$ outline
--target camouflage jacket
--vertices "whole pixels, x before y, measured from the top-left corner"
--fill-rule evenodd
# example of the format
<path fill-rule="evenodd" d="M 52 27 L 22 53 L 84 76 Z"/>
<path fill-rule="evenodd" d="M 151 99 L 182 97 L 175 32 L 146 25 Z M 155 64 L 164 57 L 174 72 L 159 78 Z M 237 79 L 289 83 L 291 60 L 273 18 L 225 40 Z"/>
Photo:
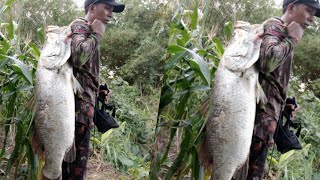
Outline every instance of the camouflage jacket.
<path fill-rule="evenodd" d="M 266 105 L 259 104 L 258 108 L 264 110 L 268 114 L 277 120 L 278 120 L 281 111 L 283 110 L 285 103 L 291 71 L 293 55 L 293 50 L 294 46 L 292 37 L 287 34 L 286 30 L 283 26 L 283 22 L 278 18 L 272 18 L 265 21 L 264 26 L 264 33 L 262 37 L 263 41 L 260 50 L 260 57 L 256 63 L 256 67 L 260 70 L 259 77 L 259 81 L 267 97 L 268 101 Z"/>
<path fill-rule="evenodd" d="M 100 51 L 99 42 L 101 37 L 93 32 L 90 27 L 86 23 L 88 22 L 84 19 L 80 18 L 72 22 L 70 26 L 71 26 L 72 35 L 71 48 L 71 56 L 69 60 L 70 63 L 73 67 L 74 75 L 78 81 L 81 85 L 84 91 L 83 93 L 77 96 L 77 97 L 90 104 L 94 106 L 96 100 L 99 84 L 99 73 Z"/>

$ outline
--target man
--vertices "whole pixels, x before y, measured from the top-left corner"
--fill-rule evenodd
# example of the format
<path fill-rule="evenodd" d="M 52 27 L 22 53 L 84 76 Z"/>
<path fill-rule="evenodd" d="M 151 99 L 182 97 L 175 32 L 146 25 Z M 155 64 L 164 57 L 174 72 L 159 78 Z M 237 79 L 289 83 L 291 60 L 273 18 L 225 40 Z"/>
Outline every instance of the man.
<path fill-rule="evenodd" d="M 76 157 L 75 161 L 71 163 L 63 162 L 62 166 L 63 170 L 62 179 L 74 179 L 79 180 L 84 179 L 89 151 L 90 131 L 93 120 L 94 112 L 94 107 L 98 91 L 99 83 L 99 67 L 100 55 L 99 44 L 105 31 L 105 25 L 111 20 L 113 12 L 118 13 L 123 11 L 125 7 L 123 4 L 118 3 L 113 0 L 86 0 L 84 6 L 86 16 L 83 18 L 77 19 L 71 23 L 71 29 L 72 33 L 70 36 L 72 40 L 71 45 L 71 56 L 69 60 L 70 64 L 72 64 L 74 69 L 74 75 L 83 88 L 84 92 L 76 96 L 75 100 L 76 106 L 75 144 L 76 152 Z"/>
<path fill-rule="evenodd" d="M 268 101 L 266 105 L 259 104 L 257 108 L 254 133 L 251 146 L 249 160 L 249 169 L 247 179 L 259 180 L 263 178 L 265 164 L 268 152 L 268 148 L 274 144 L 274 140 L 273 138 L 278 120 L 282 110 L 293 109 L 293 105 L 285 105 L 293 57 L 293 49 L 301 39 L 305 29 L 312 24 L 314 20 L 314 16 L 320 16 L 320 6 L 317 0 L 283 0 L 283 14 L 281 18 L 272 18 L 267 20 L 264 25 L 264 32 L 261 37 L 263 40 L 260 50 L 260 57 L 255 66 L 259 69 L 259 81 L 267 97 Z"/>

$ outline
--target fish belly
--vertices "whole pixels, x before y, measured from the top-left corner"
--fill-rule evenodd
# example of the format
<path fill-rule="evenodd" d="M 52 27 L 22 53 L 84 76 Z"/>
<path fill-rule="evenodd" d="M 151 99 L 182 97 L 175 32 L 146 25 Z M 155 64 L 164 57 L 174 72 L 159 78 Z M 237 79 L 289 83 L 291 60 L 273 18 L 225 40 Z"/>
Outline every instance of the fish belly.
<path fill-rule="evenodd" d="M 36 82 L 37 110 L 35 120 L 36 133 L 41 145 L 44 149 L 45 159 L 45 164 L 42 171 L 44 176 L 51 179 L 59 178 L 61 174 L 61 166 L 65 154 L 70 148 L 74 140 L 75 118 L 75 105 L 71 79 L 72 75 L 72 69 L 68 67 L 59 71 L 53 71 L 42 67 L 38 67 L 36 77 Z M 69 66 L 68 64 L 63 66 Z"/>
<path fill-rule="evenodd" d="M 255 84 L 257 82 L 258 74 L 254 67 L 249 68 L 245 73 L 239 74 L 230 71 L 223 67 L 219 67 L 215 76 L 215 84 L 211 95 L 212 109 L 207 123 L 206 134 L 209 142 L 208 145 L 208 153 L 212 153 L 212 175 L 211 179 L 218 180 L 230 180 L 237 168 L 239 168 L 246 160 L 248 156 L 250 148 L 255 116 L 256 107 Z"/>

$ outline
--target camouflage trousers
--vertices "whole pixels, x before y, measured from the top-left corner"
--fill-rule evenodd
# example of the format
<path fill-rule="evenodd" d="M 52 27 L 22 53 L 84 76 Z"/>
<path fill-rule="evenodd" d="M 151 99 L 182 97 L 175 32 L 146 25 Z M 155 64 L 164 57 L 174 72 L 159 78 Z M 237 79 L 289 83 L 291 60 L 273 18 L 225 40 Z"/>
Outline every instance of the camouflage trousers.
<path fill-rule="evenodd" d="M 260 180 L 263 178 L 264 172 L 265 163 L 267 158 L 269 146 L 270 148 L 274 143 L 274 141 L 273 136 L 276 130 L 277 122 L 278 121 L 266 113 L 261 111 L 257 111 L 256 115 L 254 133 L 250 150 L 249 159 L 249 168 L 248 173 L 247 180 Z"/>
<path fill-rule="evenodd" d="M 94 108 L 91 104 L 81 101 L 76 101 L 76 113 L 75 136 L 76 158 L 74 162 L 70 163 L 68 163 L 64 161 L 62 165 L 62 179 L 65 180 L 80 180 L 84 179 L 84 178 L 86 171 L 87 162 L 89 154 L 90 131 L 90 127 L 93 119 L 94 112 Z"/>

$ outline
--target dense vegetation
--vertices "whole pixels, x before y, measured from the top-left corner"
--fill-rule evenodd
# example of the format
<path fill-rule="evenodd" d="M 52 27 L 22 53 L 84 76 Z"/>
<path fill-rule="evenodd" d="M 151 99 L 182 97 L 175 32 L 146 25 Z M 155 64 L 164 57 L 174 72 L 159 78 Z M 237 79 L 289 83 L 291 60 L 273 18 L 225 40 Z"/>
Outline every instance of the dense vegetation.
<path fill-rule="evenodd" d="M 232 32 L 232 24 L 237 20 L 247 21 L 253 23 L 261 23 L 268 18 L 281 15 L 280 9 L 274 6 L 273 1 L 265 1 L 261 0 L 237 1 L 230 0 L 224 1 L 198 1 L 180 1 L 179 8 L 171 21 L 169 42 L 163 80 L 157 124 L 154 153 L 151 169 L 150 178 L 162 177 L 166 179 L 208 179 L 210 174 L 201 168 L 198 158 L 202 138 L 203 128 L 206 122 L 208 106 L 207 98 L 213 83 L 214 73 Z M 304 38 L 295 49 L 294 66 L 294 72 L 291 82 L 289 95 L 297 97 L 301 108 L 296 118 L 296 122 L 301 122 L 303 127 L 300 139 L 303 149 L 299 151 L 291 151 L 282 155 L 276 150 L 270 150 L 265 178 L 270 179 L 277 177 L 281 179 L 320 179 L 319 159 L 320 155 L 319 146 L 319 98 L 319 80 L 317 75 L 320 71 L 317 55 L 320 51 L 318 44 L 318 21 L 316 20 L 314 27 L 305 32 Z"/>
<path fill-rule="evenodd" d="M 169 14 L 162 13 L 166 7 L 158 5 L 155 1 L 142 3 L 138 1 L 121 1 L 127 5 L 124 13 L 114 15 L 114 19 L 108 26 L 104 38 L 101 43 L 102 64 L 101 69 L 101 83 L 107 83 L 112 90 L 113 94 L 109 102 L 117 107 L 116 118 L 121 126 L 102 135 L 95 130 L 92 131 L 92 147 L 94 154 L 98 154 L 96 158 L 103 162 L 107 162 L 130 177 L 137 179 L 148 176 L 151 146 L 155 127 L 161 85 L 160 76 L 162 71 L 161 64 L 161 58 L 164 54 L 168 35 L 162 27 L 168 21 Z M 84 16 L 83 10 L 76 7 L 72 0 L 45 1 L 41 0 L 35 1 L 28 0 L 22 1 L 9 0 L 0 2 L 0 36 L 0 67 L 1 71 L 0 78 L 0 113 L 1 133 L 0 139 L 2 143 L 1 148 L 1 162 L 0 166 L 12 179 L 27 177 L 31 179 L 37 179 L 42 161 L 39 165 L 37 156 L 32 153 L 31 144 L 31 138 L 33 130 L 32 122 L 34 113 L 33 106 L 34 76 L 42 45 L 44 41 L 44 30 L 47 25 L 67 25 L 76 18 Z"/>
<path fill-rule="evenodd" d="M 114 15 L 114 19 L 108 26 L 101 47 L 102 56 L 101 83 L 108 83 L 113 92 L 110 103 L 115 104 L 117 108 L 116 118 L 120 125 L 118 129 L 111 130 L 104 134 L 92 131 L 92 148 L 98 159 L 114 166 L 117 170 L 125 173 L 133 179 L 155 179 L 161 177 L 168 179 L 207 179 L 210 175 L 201 169 L 198 160 L 198 153 L 202 138 L 202 131 L 206 121 L 207 100 L 210 89 L 214 83 L 213 79 L 215 71 L 231 36 L 234 22 L 238 20 L 260 23 L 269 17 L 281 15 L 280 10 L 274 6 L 273 1 L 257 0 L 238 1 L 234 0 L 172 0 L 167 2 L 146 0 L 122 0 L 127 5 L 124 13 Z M 38 175 L 39 163 L 31 148 L 31 137 L 33 130 L 33 99 L 34 77 L 44 36 L 44 30 L 47 25 L 68 25 L 74 18 L 83 16 L 83 10 L 77 8 L 71 0 L 46 1 L 42 0 L 1 0 L 0 5 L 0 139 L 1 144 L 0 161 L 0 170 L 4 169 L 11 178 L 21 178 L 36 179 Z M 320 175 L 320 126 L 320 81 L 318 77 L 320 64 L 317 55 L 320 51 L 319 46 L 319 24 L 317 20 L 315 26 L 306 32 L 303 39 L 295 49 L 294 75 L 291 81 L 290 96 L 296 96 L 301 107 L 296 119 L 304 125 L 300 139 L 303 146 L 302 151 L 291 151 L 281 156 L 276 150 L 269 157 L 268 168 L 270 172 L 268 176 L 277 176 L 281 179 L 318 179 Z"/>

